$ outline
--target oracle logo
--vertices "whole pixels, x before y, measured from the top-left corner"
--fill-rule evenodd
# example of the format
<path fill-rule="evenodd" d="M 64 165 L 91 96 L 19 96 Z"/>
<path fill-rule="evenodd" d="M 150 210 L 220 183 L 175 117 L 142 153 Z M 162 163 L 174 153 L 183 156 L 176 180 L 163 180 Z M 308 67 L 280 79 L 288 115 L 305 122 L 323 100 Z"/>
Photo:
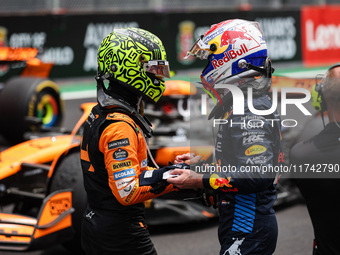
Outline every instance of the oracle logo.
<path fill-rule="evenodd" d="M 307 42 L 306 40 L 308 50 L 312 51 L 323 50 L 336 49 L 340 48 L 340 25 L 330 24 L 325 25 L 323 24 L 318 25 L 314 28 L 314 22 L 311 20 L 307 20 L 306 23 L 306 36 Z"/>

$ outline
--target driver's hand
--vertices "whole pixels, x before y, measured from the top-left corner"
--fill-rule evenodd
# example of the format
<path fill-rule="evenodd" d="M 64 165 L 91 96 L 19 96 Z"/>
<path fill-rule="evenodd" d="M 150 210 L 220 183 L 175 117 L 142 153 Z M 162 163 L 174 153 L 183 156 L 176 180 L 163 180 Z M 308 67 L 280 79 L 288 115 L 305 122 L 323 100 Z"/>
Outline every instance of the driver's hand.
<path fill-rule="evenodd" d="M 175 158 L 174 162 L 175 164 L 184 163 L 190 165 L 190 164 L 194 164 L 202 160 L 200 155 L 196 155 L 195 157 L 195 153 L 185 153 L 187 154 L 177 155 Z"/>
<path fill-rule="evenodd" d="M 167 182 L 172 184 L 176 187 L 180 189 L 192 189 L 203 188 L 203 175 L 195 172 L 188 169 L 176 169 L 171 172 L 172 175 L 176 175 L 178 176 L 167 178 Z"/>

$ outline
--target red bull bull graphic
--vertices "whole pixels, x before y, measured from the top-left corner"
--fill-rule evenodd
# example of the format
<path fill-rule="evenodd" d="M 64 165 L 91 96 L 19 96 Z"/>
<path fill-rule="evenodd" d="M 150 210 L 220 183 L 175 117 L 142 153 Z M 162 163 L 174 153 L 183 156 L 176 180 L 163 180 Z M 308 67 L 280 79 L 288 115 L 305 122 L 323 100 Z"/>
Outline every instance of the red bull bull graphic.
<path fill-rule="evenodd" d="M 246 35 L 246 31 L 245 31 L 228 30 L 224 32 L 221 37 L 221 42 L 220 47 L 226 46 L 227 45 L 234 44 L 236 43 L 236 39 L 247 40 L 249 41 L 253 39 L 251 37 Z"/>
<path fill-rule="evenodd" d="M 219 178 L 215 180 L 215 184 L 213 185 L 220 187 L 225 187 L 223 186 L 229 187 L 233 187 L 228 183 L 230 182 L 230 178 L 229 177 L 227 178 Z"/>
<path fill-rule="evenodd" d="M 250 54 L 256 48 L 260 47 L 261 45 L 254 37 L 250 35 L 244 27 L 242 29 L 234 30 L 226 30 L 218 37 L 219 43 L 219 50 L 213 53 L 215 55 L 211 62 L 213 69 L 217 69 L 221 67 L 225 64 L 231 61 L 240 57 L 244 57 Z M 221 50 L 223 50 L 223 54 L 219 54 Z M 205 41 L 209 41 L 208 38 L 205 38 Z"/>
<path fill-rule="evenodd" d="M 232 188 L 232 185 L 230 185 L 230 177 L 224 178 L 221 177 L 216 174 L 213 174 L 210 178 L 210 182 L 209 180 L 210 185 L 213 189 L 224 188 Z"/>

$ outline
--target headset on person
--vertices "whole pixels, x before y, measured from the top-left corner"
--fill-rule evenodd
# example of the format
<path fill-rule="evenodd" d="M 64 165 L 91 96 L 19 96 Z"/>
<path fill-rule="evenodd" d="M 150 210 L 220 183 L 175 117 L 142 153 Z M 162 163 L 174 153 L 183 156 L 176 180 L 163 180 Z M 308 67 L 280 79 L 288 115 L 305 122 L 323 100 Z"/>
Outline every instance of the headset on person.
<path fill-rule="evenodd" d="M 324 111 L 328 110 L 327 109 L 327 105 L 324 99 L 324 97 L 322 91 L 324 84 L 324 79 L 322 79 L 320 83 L 318 83 L 313 86 L 311 96 L 313 108 L 321 112 L 321 116 L 323 121 L 324 126 L 325 126 L 324 119 Z M 340 66 L 340 62 L 338 62 L 330 67 L 327 71 L 327 72 L 334 68 L 338 67 Z"/>

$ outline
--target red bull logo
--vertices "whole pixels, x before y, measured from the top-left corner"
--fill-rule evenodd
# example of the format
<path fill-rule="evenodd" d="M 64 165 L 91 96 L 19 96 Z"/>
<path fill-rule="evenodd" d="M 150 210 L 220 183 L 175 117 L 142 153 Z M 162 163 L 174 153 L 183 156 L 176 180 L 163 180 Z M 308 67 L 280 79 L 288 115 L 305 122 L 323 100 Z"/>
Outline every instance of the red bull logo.
<path fill-rule="evenodd" d="M 224 52 L 224 57 L 220 59 L 216 60 L 215 58 L 212 62 L 213 68 L 215 69 L 220 67 L 226 63 L 228 63 L 231 59 L 235 59 L 236 57 L 241 56 L 249 51 L 244 43 L 243 45 L 242 43 L 239 50 L 232 50 L 234 49 L 227 51 L 229 52 Z"/>
<path fill-rule="evenodd" d="M 214 189 L 218 189 L 224 192 L 238 192 L 238 190 L 236 186 L 234 189 L 230 183 L 230 177 L 224 178 L 222 178 L 216 174 L 212 174 L 209 181 L 210 186 Z"/>
<path fill-rule="evenodd" d="M 221 187 L 225 187 L 223 186 L 229 187 L 233 187 L 228 183 L 230 182 L 230 178 L 229 177 L 227 178 L 219 178 L 215 180 L 215 185 Z"/>
<path fill-rule="evenodd" d="M 230 188 L 233 186 L 229 184 L 230 182 L 230 177 L 226 178 L 217 178 L 214 180 L 213 187 L 214 189 L 226 187 Z"/>
<path fill-rule="evenodd" d="M 221 37 L 221 42 L 220 47 L 222 47 L 226 45 L 233 44 L 235 43 L 237 38 L 241 39 L 242 40 L 252 40 L 252 38 L 246 35 L 246 32 L 242 31 L 236 31 L 228 30 L 224 32 Z"/>

